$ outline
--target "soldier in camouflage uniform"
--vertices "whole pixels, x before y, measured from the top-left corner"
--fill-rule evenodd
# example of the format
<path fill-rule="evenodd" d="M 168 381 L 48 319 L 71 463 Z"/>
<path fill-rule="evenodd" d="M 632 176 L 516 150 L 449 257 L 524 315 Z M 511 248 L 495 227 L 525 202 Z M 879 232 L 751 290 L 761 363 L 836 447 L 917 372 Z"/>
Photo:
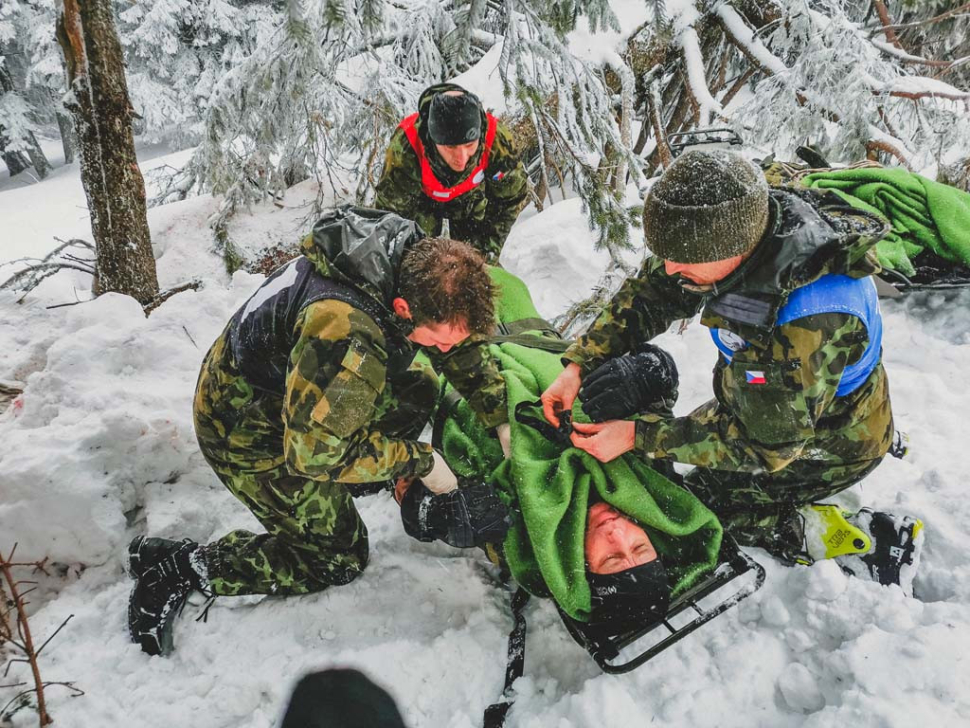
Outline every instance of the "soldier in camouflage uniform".
<path fill-rule="evenodd" d="M 690 151 L 679 157 L 652 189 L 643 209 L 646 238 L 655 255 L 646 261 L 639 275 L 626 281 L 605 311 L 563 356 L 568 368 L 543 396 L 546 417 L 554 424 L 578 394 L 592 417 L 588 400 L 611 396 L 635 403 L 610 419 L 635 414 L 637 397 L 651 386 L 631 375 L 636 349 L 678 320 L 700 315 L 720 353 L 714 371 L 714 399 L 686 416 L 669 418 L 647 414 L 634 421 L 616 419 L 593 425 L 574 424 L 573 443 L 604 462 L 632 449 L 648 458 L 697 465 L 686 478 L 691 489 L 718 514 L 724 526 L 743 544 L 761 546 L 786 559 L 810 560 L 832 554 L 806 543 L 804 507 L 841 491 L 873 471 L 888 451 L 895 436 L 887 380 L 881 357 L 881 319 L 871 275 L 879 270 L 870 249 L 886 232 L 886 223 L 874 215 L 846 207 L 840 200 L 820 194 L 769 189 L 758 169 L 735 153 Z M 856 527 L 840 520 L 842 530 Z"/>
<path fill-rule="evenodd" d="M 197 589 L 213 595 L 302 594 L 353 581 L 367 565 L 368 533 L 353 503 L 354 494 L 373 491 L 400 478 L 420 477 L 435 493 L 454 489 L 455 477 L 430 445 L 416 440 L 437 402 L 438 379 L 430 367 L 415 360 L 415 343 L 443 353 L 470 335 L 487 333 L 493 325 L 492 285 L 484 261 L 469 245 L 446 239 L 425 239 L 417 225 L 392 213 L 350 208 L 323 217 L 302 244 L 303 255 L 277 270 L 235 314 L 206 356 L 197 385 L 194 406 L 196 432 L 203 455 L 227 488 L 250 509 L 266 530 L 258 534 L 239 529 L 207 545 L 138 536 L 129 547 L 129 571 L 136 580 L 128 612 L 132 638 L 153 655 L 172 649 L 172 619 L 190 590 Z M 454 380 L 468 389 L 459 370 Z"/>
<path fill-rule="evenodd" d="M 483 110 L 477 97 L 455 84 L 446 83 L 429 87 L 420 96 L 417 113 L 404 119 L 391 138 L 382 175 L 376 189 L 375 207 L 396 212 L 415 221 L 432 236 L 442 234 L 442 220 L 449 220 L 449 237 L 469 243 L 485 255 L 489 262 L 496 262 L 510 230 L 524 204 L 528 191 L 528 179 L 507 127 Z"/>

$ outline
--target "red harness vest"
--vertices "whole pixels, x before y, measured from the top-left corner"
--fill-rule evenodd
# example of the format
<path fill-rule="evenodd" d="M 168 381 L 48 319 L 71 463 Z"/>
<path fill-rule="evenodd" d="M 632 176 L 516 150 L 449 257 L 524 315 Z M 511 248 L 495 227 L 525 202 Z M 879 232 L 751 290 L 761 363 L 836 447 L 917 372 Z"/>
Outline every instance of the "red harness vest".
<path fill-rule="evenodd" d="M 453 187 L 445 187 L 434 175 L 423 144 L 414 125 L 419 115 L 416 113 L 402 120 L 399 126 L 404 132 L 418 158 L 421 169 L 422 189 L 427 196 L 438 202 L 448 202 L 478 186 L 484 179 L 497 127 L 497 119 L 486 112 L 487 126 L 483 148 L 479 163 L 466 178 Z"/>

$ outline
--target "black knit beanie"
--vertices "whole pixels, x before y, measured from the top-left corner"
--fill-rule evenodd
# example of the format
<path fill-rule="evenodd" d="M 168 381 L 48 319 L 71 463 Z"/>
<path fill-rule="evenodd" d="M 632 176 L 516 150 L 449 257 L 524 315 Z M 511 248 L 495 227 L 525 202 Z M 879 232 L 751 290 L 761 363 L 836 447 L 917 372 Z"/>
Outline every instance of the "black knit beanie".
<path fill-rule="evenodd" d="M 332 669 L 307 675 L 300 680 L 294 690 L 280 728 L 405 728 L 405 724 L 391 696 L 356 669 Z"/>
<path fill-rule="evenodd" d="M 611 574 L 586 573 L 591 592 L 591 612 L 588 626 L 607 635 L 616 635 L 633 628 L 641 627 L 664 618 L 669 607 L 671 590 L 668 582 L 665 568 L 659 557 L 644 564 Z"/>
<path fill-rule="evenodd" d="M 468 92 L 458 95 L 449 95 L 444 91 L 434 96 L 431 102 L 428 117 L 428 135 L 434 143 L 446 146 L 460 145 L 477 140 L 481 135 L 481 105 L 477 96 Z"/>
<path fill-rule="evenodd" d="M 768 224 L 768 187 L 763 174 L 759 168 L 736 153 L 723 150 L 689 150 L 675 160 L 651 189 L 644 204 L 644 229 L 647 247 L 660 258 L 683 264 L 714 262 L 731 258 L 750 251 L 763 236 Z"/>

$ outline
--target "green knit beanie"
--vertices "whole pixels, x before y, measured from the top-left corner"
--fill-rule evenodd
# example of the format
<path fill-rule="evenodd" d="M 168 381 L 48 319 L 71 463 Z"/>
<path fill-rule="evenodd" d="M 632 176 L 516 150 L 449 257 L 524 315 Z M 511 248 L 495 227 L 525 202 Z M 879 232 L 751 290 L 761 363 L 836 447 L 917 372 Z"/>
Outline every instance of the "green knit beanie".
<path fill-rule="evenodd" d="M 760 169 L 736 153 L 723 150 L 689 150 L 676 159 L 651 189 L 644 204 L 644 229 L 647 245 L 653 253 L 661 258 L 683 264 L 703 263 L 724 260 L 745 253 L 754 247 L 765 232 L 768 221 L 768 186 Z"/>

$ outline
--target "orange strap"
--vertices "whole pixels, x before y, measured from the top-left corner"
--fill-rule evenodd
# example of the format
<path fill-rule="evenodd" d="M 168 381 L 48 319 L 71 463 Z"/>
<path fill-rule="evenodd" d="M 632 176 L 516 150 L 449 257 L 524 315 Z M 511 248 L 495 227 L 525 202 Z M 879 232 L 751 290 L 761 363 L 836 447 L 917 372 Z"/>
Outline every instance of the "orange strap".
<path fill-rule="evenodd" d="M 438 202 L 448 202 L 478 186 L 484 180 L 497 128 L 497 119 L 486 112 L 487 128 L 482 153 L 478 164 L 465 179 L 452 187 L 445 187 L 434 174 L 415 125 L 419 114 L 415 113 L 402 120 L 399 126 L 404 132 L 418 158 L 421 169 L 422 189 L 427 196 Z"/>

